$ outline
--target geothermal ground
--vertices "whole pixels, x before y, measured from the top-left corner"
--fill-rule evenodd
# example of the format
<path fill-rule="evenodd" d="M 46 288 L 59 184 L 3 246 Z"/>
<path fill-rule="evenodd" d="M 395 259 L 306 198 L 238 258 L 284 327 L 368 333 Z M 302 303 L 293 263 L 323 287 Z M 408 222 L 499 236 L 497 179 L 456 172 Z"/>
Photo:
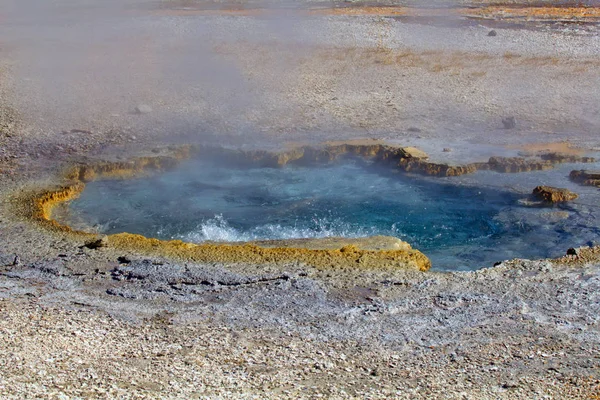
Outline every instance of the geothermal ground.
<path fill-rule="evenodd" d="M 472 272 L 423 272 L 413 268 L 366 268 L 306 263 L 293 260 L 201 262 L 158 251 L 152 245 L 121 247 L 110 240 L 86 246 L 84 236 L 31 217 L 31 195 L 66 184 L 66 171 L 100 163 L 125 163 L 134 158 L 168 156 L 187 144 L 270 150 L 332 142 L 415 146 L 427 152 L 432 162 L 453 164 L 486 163 L 491 156 L 532 157 L 543 151 L 582 156 L 600 149 L 600 14 L 594 4 L 516 1 L 497 3 L 458 1 L 380 3 L 304 2 L 277 3 L 176 1 L 110 1 L 84 4 L 27 0 L 2 5 L 0 12 L 0 392 L 1 398 L 521 398 L 598 398 L 600 394 L 600 248 L 571 249 L 568 255 L 554 260 L 510 260 Z"/>

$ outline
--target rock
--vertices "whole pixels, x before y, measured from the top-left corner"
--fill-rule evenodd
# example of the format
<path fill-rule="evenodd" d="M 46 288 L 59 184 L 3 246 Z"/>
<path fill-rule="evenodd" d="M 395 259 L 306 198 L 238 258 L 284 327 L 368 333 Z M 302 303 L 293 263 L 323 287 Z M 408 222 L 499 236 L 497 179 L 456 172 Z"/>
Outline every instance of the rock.
<path fill-rule="evenodd" d="M 558 152 L 552 152 L 548 153 L 540 154 L 540 158 L 543 160 L 558 164 L 559 163 L 592 163 L 597 160 L 593 157 L 580 156 L 574 155 L 566 154 Z"/>
<path fill-rule="evenodd" d="M 401 157 L 404 158 L 423 159 L 427 159 L 429 158 L 428 154 L 421 150 L 415 147 L 404 147 L 400 149 Z"/>
<path fill-rule="evenodd" d="M 74 128 L 76 129 L 72 129 L 67 133 L 78 134 L 76 133 L 88 134 L 92 135 L 92 131 L 86 129 L 82 129 Z"/>
<path fill-rule="evenodd" d="M 450 148 L 443 148 L 443 152 L 450 152 L 453 150 Z"/>
<path fill-rule="evenodd" d="M 12 266 L 14 259 L 15 256 L 13 255 L 4 254 L 0 253 L 0 267 L 5 267 Z"/>
<path fill-rule="evenodd" d="M 146 114 L 152 112 L 152 108 L 148 105 L 144 104 L 140 104 L 135 108 L 135 112 L 138 114 Z"/>
<path fill-rule="evenodd" d="M 514 129 L 516 126 L 516 121 L 515 117 L 511 116 L 507 117 L 502 119 L 502 123 L 504 127 L 504 129 Z"/>
<path fill-rule="evenodd" d="M 261 150 L 245 152 L 238 152 L 226 155 L 227 157 L 231 157 L 232 160 L 246 160 L 264 167 L 269 167 L 274 168 L 283 166 L 291 162 L 299 160 L 303 158 L 310 162 L 321 161 L 320 158 L 322 154 L 315 150 L 311 151 L 301 147 L 297 147 L 281 152 L 272 152 Z M 330 157 L 335 158 L 336 154 L 329 154 Z"/>
<path fill-rule="evenodd" d="M 131 261 L 128 257 L 124 256 L 119 256 L 117 260 L 120 264 L 127 264 L 131 263 Z"/>
<path fill-rule="evenodd" d="M 20 257 L 17 255 L 16 254 L 13 260 L 12 266 L 16 266 L 20 265 Z"/>
<path fill-rule="evenodd" d="M 577 194 L 566 189 L 547 186 L 538 186 L 533 190 L 532 195 L 548 203 L 552 203 L 565 202 L 574 200 L 578 198 Z"/>
<path fill-rule="evenodd" d="M 107 236 L 103 236 L 100 238 L 91 240 L 85 243 L 84 247 L 86 247 L 90 249 L 97 249 L 103 247 L 107 247 L 108 245 L 108 238 Z"/>
<path fill-rule="evenodd" d="M 458 176 L 475 172 L 480 166 L 476 164 L 472 164 L 453 166 L 446 164 L 428 162 L 422 159 L 406 157 L 400 160 L 397 166 L 402 170 L 408 172 L 434 176 Z"/>
<path fill-rule="evenodd" d="M 586 186 L 596 186 L 600 187 L 600 171 L 586 170 L 572 170 L 569 176 L 571 180 Z"/>
<path fill-rule="evenodd" d="M 494 30 L 492 30 L 488 32 L 487 36 L 492 37 L 493 37 L 497 36 L 497 32 Z"/>
<path fill-rule="evenodd" d="M 382 250 L 411 250 L 411 245 L 395 237 L 378 235 L 369 237 L 359 238 L 343 238 L 341 237 L 311 238 L 277 240 L 266 240 L 251 242 L 261 247 L 269 248 L 278 247 L 295 247 L 314 250 L 350 248 L 352 247 L 362 250 L 371 250 L 375 251 Z"/>
<path fill-rule="evenodd" d="M 410 127 L 406 130 L 409 132 L 419 133 L 423 131 L 419 128 L 412 126 L 414 127 Z"/>
<path fill-rule="evenodd" d="M 490 157 L 486 167 L 497 172 L 510 173 L 524 172 L 553 169 L 553 164 L 549 161 L 539 160 L 533 159 L 531 160 L 520 157 Z"/>
<path fill-rule="evenodd" d="M 505 389 L 511 389 L 516 388 L 519 386 L 519 382 L 516 380 L 512 379 L 503 383 L 502 386 Z"/>

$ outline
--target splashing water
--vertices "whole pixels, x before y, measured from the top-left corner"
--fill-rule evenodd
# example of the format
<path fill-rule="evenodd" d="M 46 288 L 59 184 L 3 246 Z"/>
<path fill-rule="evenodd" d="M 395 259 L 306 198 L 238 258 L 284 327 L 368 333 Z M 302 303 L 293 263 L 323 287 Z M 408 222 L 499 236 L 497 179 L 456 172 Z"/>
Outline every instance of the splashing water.
<path fill-rule="evenodd" d="M 295 239 L 302 238 L 349 237 L 353 238 L 369 236 L 371 234 L 376 234 L 374 230 L 360 229 L 357 231 L 352 229 L 350 225 L 338 219 L 330 221 L 326 218 L 320 219 L 314 218 L 308 227 L 296 225 L 290 226 L 284 226 L 280 224 L 268 224 L 251 228 L 249 231 L 245 232 L 231 226 L 224 218 L 221 213 L 213 218 L 201 223 L 197 229 L 180 237 L 184 240 L 194 242 L 214 241 L 219 242 L 253 241 L 267 239 Z"/>

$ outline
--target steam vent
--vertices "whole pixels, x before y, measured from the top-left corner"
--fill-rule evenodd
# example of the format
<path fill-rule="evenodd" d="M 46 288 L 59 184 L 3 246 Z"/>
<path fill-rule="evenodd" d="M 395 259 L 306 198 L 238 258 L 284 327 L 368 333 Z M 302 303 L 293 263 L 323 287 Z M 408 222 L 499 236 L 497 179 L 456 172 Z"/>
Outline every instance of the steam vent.
<path fill-rule="evenodd" d="M 0 361 L 0 399 L 43 398 L 96 399 L 600 399 L 600 116 L 600 6 L 597 1 L 408 1 L 294 2 L 174 0 L 66 1 L 18 0 L 0 6 Z"/>

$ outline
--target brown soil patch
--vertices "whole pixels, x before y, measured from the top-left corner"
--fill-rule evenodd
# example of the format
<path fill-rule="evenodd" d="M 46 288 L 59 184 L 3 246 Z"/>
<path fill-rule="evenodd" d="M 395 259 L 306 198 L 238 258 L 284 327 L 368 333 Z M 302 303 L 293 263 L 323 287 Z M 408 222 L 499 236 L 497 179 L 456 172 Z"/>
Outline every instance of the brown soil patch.
<path fill-rule="evenodd" d="M 432 18 L 461 16 L 490 19 L 497 19 L 562 20 L 588 22 L 600 19 L 600 8 L 594 7 L 581 7 L 534 5 L 497 5 L 474 7 L 444 8 L 427 8 L 400 6 L 356 6 L 297 8 L 263 8 L 259 6 L 241 7 L 237 5 L 225 4 L 218 6 L 213 5 L 192 4 L 182 7 L 162 8 L 151 12 L 156 15 L 184 16 L 201 15 L 229 15 L 252 16 L 299 15 L 370 16 L 379 16 L 398 17 L 403 16 Z"/>
<path fill-rule="evenodd" d="M 469 10 L 463 15 L 473 16 L 490 19 L 523 19 L 546 20 L 590 21 L 600 19 L 600 8 L 592 7 L 553 7 L 549 6 L 531 7 L 501 6 L 490 6 Z"/>
<path fill-rule="evenodd" d="M 524 151 L 530 153 L 557 153 L 570 155 L 577 156 L 581 156 L 587 152 L 583 149 L 577 148 L 573 148 L 569 142 L 550 142 L 546 143 L 533 143 L 521 145 L 513 145 L 505 146 L 509 149 L 516 149 Z"/>

